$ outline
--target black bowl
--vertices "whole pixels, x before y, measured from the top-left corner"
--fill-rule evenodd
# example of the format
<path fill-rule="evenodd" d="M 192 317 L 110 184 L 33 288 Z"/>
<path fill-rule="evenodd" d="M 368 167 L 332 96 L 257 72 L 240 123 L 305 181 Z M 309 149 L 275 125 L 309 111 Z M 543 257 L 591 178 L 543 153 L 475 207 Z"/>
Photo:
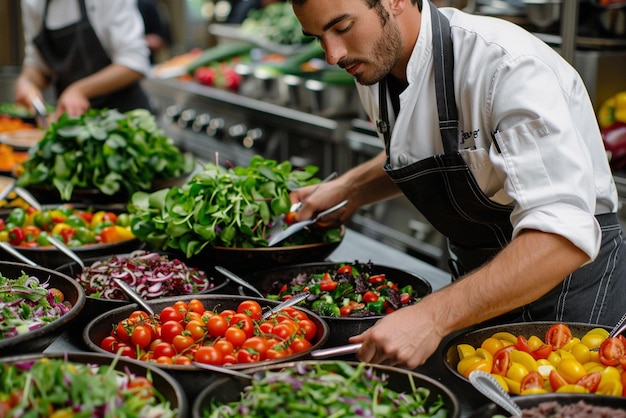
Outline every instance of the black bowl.
<path fill-rule="evenodd" d="M 247 248 L 207 247 L 199 254 L 188 259 L 192 264 L 200 266 L 211 266 L 218 265 L 223 266 L 239 274 L 252 272 L 275 267 L 315 261 L 324 261 L 340 245 L 345 235 L 345 227 L 341 228 L 341 240 L 331 243 L 323 242 L 281 247 L 282 246 L 269 247 Z"/>
<path fill-rule="evenodd" d="M 388 388 L 397 392 L 412 393 L 409 377 L 410 374 L 416 386 L 430 389 L 430 394 L 426 401 L 426 405 L 430 405 L 440 395 L 448 410 L 447 418 L 455 418 L 460 416 L 460 407 L 456 396 L 447 388 L 437 381 L 427 376 L 411 371 L 387 366 L 375 365 L 367 365 L 374 369 L 379 375 L 384 373 L 389 376 Z M 203 418 L 203 411 L 207 410 L 212 402 L 235 402 L 240 400 L 241 394 L 250 381 L 236 377 L 228 376 L 215 381 L 203 390 L 194 401 L 192 407 L 192 418 Z M 305 361 L 300 361 L 274 365 L 265 365 L 247 370 L 245 371 L 251 375 L 258 372 L 277 371 L 293 368 L 299 365 L 315 365 L 324 368 L 334 366 L 335 361 Z M 358 363 L 354 362 L 346 362 L 355 368 Z"/>
<path fill-rule="evenodd" d="M 64 295 L 65 299 L 72 307 L 69 312 L 57 319 L 35 330 L 9 338 L 0 339 L 0 355 L 14 355 L 18 353 L 32 353 L 41 352 L 66 330 L 72 321 L 76 319 L 84 306 L 86 298 L 83 288 L 78 283 L 67 276 L 56 271 L 40 267 L 34 267 L 26 264 L 10 262 L 0 262 L 0 274 L 7 278 L 14 279 L 20 276 L 22 272 L 36 277 L 42 281 L 48 281 L 50 287 L 58 288 Z"/>
<path fill-rule="evenodd" d="M 602 407 L 608 407 L 620 410 L 626 411 L 626 398 L 622 397 L 587 394 L 559 393 L 553 393 L 549 394 L 544 394 L 517 396 L 513 398 L 522 410 L 533 408 L 544 402 L 558 402 L 561 406 L 575 404 L 582 400 L 587 405 Z M 497 415 L 508 417 L 510 414 L 500 407 L 493 403 L 489 403 L 472 412 L 468 418 L 491 418 Z"/>
<path fill-rule="evenodd" d="M 132 302 L 128 300 L 119 300 L 100 298 L 86 294 L 86 303 L 78 318 L 72 324 L 71 329 L 82 330 L 86 324 L 98 316 L 111 310 L 128 305 Z M 207 276 L 212 284 L 212 288 L 196 293 L 199 294 L 220 293 L 229 282 L 229 280 L 222 277 L 214 275 L 210 271 L 206 271 Z M 78 277 L 83 271 L 82 267 L 75 262 L 70 262 L 54 269 L 74 279 Z M 110 255 L 95 257 L 83 260 L 86 266 L 91 266 L 94 262 L 108 259 Z M 175 259 L 168 253 L 170 260 Z M 129 254 L 121 254 L 118 256 L 126 256 Z M 190 264 L 185 262 L 188 266 Z"/>
<path fill-rule="evenodd" d="M 288 283 L 299 274 L 304 274 L 308 275 L 334 271 L 342 264 L 354 264 L 349 262 L 318 262 L 299 264 L 271 269 L 248 275 L 245 278 L 265 295 L 267 295 L 275 282 Z M 335 346 L 347 344 L 350 337 L 361 333 L 376 323 L 384 315 L 378 315 L 366 317 L 334 317 L 321 315 L 328 324 L 330 329 L 330 335 L 326 346 Z M 432 293 L 432 287 L 429 282 L 412 273 L 382 265 L 373 264 L 371 274 L 385 274 L 387 278 L 395 282 L 400 287 L 411 284 L 420 298 Z M 244 288 L 242 292 L 249 292 Z"/>
<path fill-rule="evenodd" d="M 86 326 L 83 333 L 83 339 L 89 350 L 102 353 L 106 352 L 99 347 L 99 343 L 111 332 L 112 325 L 126 318 L 137 308 L 137 304 L 131 304 L 111 310 L 97 317 Z M 240 302 L 247 300 L 255 300 L 263 306 L 276 306 L 278 302 L 264 299 L 240 296 L 208 294 L 165 298 L 148 302 L 155 312 L 160 312 L 164 307 L 173 305 L 175 301 L 181 300 L 188 301 L 195 298 L 201 300 L 207 309 L 211 310 L 218 306 L 220 311 L 226 309 L 236 309 Z M 161 364 L 155 365 L 169 373 L 181 383 L 190 401 L 195 398 L 200 391 L 221 374 L 197 368 L 193 366 Z M 311 351 L 321 348 L 328 338 L 329 334 L 329 327 L 322 318 L 312 312 L 303 309 L 315 324 L 317 328 L 317 335 L 312 342 L 312 347 L 302 352 L 276 360 L 264 360 L 262 364 L 269 365 L 279 363 L 283 361 L 297 360 L 308 356 Z M 258 363 L 240 364 L 242 363 L 224 367 L 241 370 L 253 367 Z"/>
<path fill-rule="evenodd" d="M 112 243 L 97 243 L 74 247 L 70 248 L 83 260 L 98 257 L 126 253 L 143 248 L 145 244 L 136 238 L 126 240 Z M 36 247 L 32 248 L 28 247 L 16 246 L 15 249 L 30 260 L 41 266 L 48 268 L 54 269 L 68 263 L 72 260 L 52 245 L 44 247 Z M 73 208 L 86 210 L 88 209 L 94 212 L 101 211 L 109 211 L 119 215 L 126 212 L 123 205 L 102 205 L 72 204 Z M 0 210 L 0 217 L 4 218 L 8 217 L 13 208 Z M 43 205 L 44 210 L 57 208 L 64 203 L 57 203 L 50 205 Z"/>
<path fill-rule="evenodd" d="M 116 363 L 115 370 L 131 373 L 137 376 L 145 376 L 150 375 L 155 389 L 162 395 L 164 400 L 169 402 L 170 407 L 177 410 L 175 417 L 180 418 L 187 418 L 189 410 L 189 404 L 180 384 L 174 379 L 166 373 L 154 366 L 147 364 L 143 364 L 122 358 L 118 358 Z M 82 353 L 78 352 L 62 353 L 44 353 L 6 357 L 1 359 L 2 364 L 7 364 L 28 361 L 36 361 L 44 358 L 55 359 L 65 359 L 70 362 L 83 364 L 110 365 L 114 359 L 114 356 L 94 353 Z"/>
<path fill-rule="evenodd" d="M 454 385 L 457 390 L 468 391 L 475 391 L 469 380 L 459 373 L 456 368 L 459 361 L 459 356 L 457 348 L 458 344 L 469 344 L 475 347 L 479 347 L 484 340 L 497 332 L 509 332 L 516 336 L 522 335 L 528 338 L 532 335 L 536 335 L 543 340 L 548 329 L 557 322 L 545 321 L 538 321 L 491 326 L 477 329 L 469 332 L 460 334 L 448 340 L 443 347 L 443 359 L 445 367 L 450 373 L 456 377 Z M 609 329 L 605 326 L 581 323 L 565 322 L 561 322 L 569 327 L 574 337 L 580 338 L 594 328 L 600 328 Z M 480 405 L 476 403 L 473 403 L 474 408 Z"/>

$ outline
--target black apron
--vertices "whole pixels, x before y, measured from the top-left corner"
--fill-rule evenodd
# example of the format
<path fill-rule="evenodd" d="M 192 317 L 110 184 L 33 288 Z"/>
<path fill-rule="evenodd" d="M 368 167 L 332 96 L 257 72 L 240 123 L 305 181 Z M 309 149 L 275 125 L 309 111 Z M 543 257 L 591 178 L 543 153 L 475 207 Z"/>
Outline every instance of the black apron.
<path fill-rule="evenodd" d="M 449 22 L 431 2 L 433 33 L 433 52 L 437 107 L 444 154 L 430 157 L 398 169 L 392 169 L 389 158 L 391 136 L 387 107 L 387 89 L 385 79 L 379 83 L 379 97 L 380 119 L 376 124 L 384 137 L 387 156 L 384 168 L 387 174 L 431 224 L 447 238 L 453 257 L 450 262 L 452 272 L 456 278 L 486 263 L 511 241 L 513 228 L 510 221 L 512 206 L 502 205 L 493 202 L 483 193 L 459 151 L 459 124 L 454 92 L 453 71 L 454 61 Z M 497 323 L 537 320 L 572 321 L 601 324 L 613 324 L 623 315 L 626 296 L 626 248 L 623 244 L 621 227 L 615 213 L 596 216 L 602 228 L 602 248 L 595 261 L 579 269 L 546 295 L 531 304 L 491 321 Z"/>
<path fill-rule="evenodd" d="M 55 86 L 57 97 L 72 83 L 93 74 L 111 64 L 111 60 L 101 44 L 89 21 L 84 0 L 78 0 L 80 5 L 81 17 L 78 22 L 59 29 L 51 30 L 46 27 L 46 19 L 50 0 L 47 0 L 44 10 L 42 28 L 41 32 L 34 38 L 33 42 L 50 68 L 55 73 Z M 150 109 L 149 101 L 138 81 L 129 86 L 109 94 L 89 99 L 92 108 L 101 109 L 105 108 L 116 109 L 122 112 L 138 108 Z"/>

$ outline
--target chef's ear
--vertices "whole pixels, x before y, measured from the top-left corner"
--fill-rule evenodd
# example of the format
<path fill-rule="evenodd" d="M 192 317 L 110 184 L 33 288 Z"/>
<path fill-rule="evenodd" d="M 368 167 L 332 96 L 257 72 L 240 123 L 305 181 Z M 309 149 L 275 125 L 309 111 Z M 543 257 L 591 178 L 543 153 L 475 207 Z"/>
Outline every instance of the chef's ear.
<path fill-rule="evenodd" d="M 400 13 L 404 8 L 412 6 L 411 5 L 411 0 L 388 0 L 388 9 L 391 14 L 396 15 Z"/>

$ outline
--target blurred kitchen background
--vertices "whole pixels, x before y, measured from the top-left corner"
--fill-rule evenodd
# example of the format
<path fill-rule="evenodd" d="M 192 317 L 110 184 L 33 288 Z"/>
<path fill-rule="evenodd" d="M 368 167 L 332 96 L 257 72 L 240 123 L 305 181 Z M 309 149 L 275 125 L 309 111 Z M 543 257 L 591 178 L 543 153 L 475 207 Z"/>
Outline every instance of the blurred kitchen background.
<path fill-rule="evenodd" d="M 364 118 L 352 85 L 330 85 L 287 74 L 279 78 L 248 72 L 241 66 L 237 69 L 245 81 L 236 93 L 173 79 L 149 78 L 144 84 L 158 112 L 161 125 L 182 146 L 207 160 L 219 155 L 236 164 L 245 164 L 253 154 L 260 153 L 267 157 L 292 161 L 296 165 L 317 164 L 323 177 L 334 171 L 341 172 L 381 151 L 381 145 L 369 121 Z M 503 18 L 523 26 L 557 50 L 578 69 L 586 83 L 596 110 L 607 99 L 626 88 L 626 0 L 436 0 L 437 6 L 452 6 L 474 13 Z M 234 40 L 242 17 L 234 15 L 252 4 L 254 0 L 155 0 L 171 34 L 171 44 L 157 56 L 157 62 L 164 62 L 195 49 L 202 50 Z M 354 216 L 351 227 L 442 268 L 443 239 L 403 197 L 367 207 Z M 0 101 L 13 101 L 12 83 L 22 61 L 23 47 L 19 0 L 0 0 L 0 80 Z M 615 174 L 621 200 L 626 201 L 626 177 L 619 169 Z"/>

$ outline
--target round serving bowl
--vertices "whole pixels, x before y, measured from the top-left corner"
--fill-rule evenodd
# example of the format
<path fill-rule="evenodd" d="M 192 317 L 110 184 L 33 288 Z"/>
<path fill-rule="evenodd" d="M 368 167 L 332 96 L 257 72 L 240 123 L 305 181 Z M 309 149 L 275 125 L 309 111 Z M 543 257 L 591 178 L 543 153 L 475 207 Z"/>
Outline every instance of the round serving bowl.
<path fill-rule="evenodd" d="M 254 272 L 279 266 L 284 266 L 308 262 L 325 260 L 341 243 L 345 235 L 345 226 L 341 227 L 341 239 L 334 242 L 320 242 L 298 245 L 267 247 L 245 248 L 207 247 L 199 254 L 188 259 L 192 264 L 200 266 L 211 266 L 220 265 L 240 274 Z"/>
<path fill-rule="evenodd" d="M 94 353 L 87 353 L 72 352 L 68 353 L 43 353 L 5 357 L 1 359 L 2 365 L 28 363 L 45 359 L 60 359 L 68 362 L 87 365 L 106 366 L 111 365 L 115 361 L 115 370 L 130 375 L 141 377 L 149 377 L 152 381 L 155 390 L 162 395 L 164 401 L 169 402 L 169 407 L 176 410 L 174 417 L 181 418 L 187 418 L 189 411 L 189 404 L 182 388 L 178 382 L 166 373 L 158 368 L 148 364 L 143 364 L 122 358 L 115 359 L 113 356 Z"/>
<path fill-rule="evenodd" d="M 570 405 L 574 405 L 582 401 L 585 405 L 602 408 L 612 408 L 626 413 L 626 397 L 606 396 L 590 394 L 556 393 L 551 394 L 543 394 L 519 396 L 512 397 L 522 410 L 538 407 L 541 404 L 546 404 L 556 402 L 561 406 Z M 491 418 L 497 415 L 507 417 L 511 416 L 504 409 L 493 403 L 488 403 L 472 412 L 468 418 Z M 588 414 L 584 416 L 612 416 L 605 412 L 602 415 L 599 411 L 597 414 Z"/>
<path fill-rule="evenodd" d="M 117 308 L 125 306 L 131 303 L 123 294 L 124 299 L 108 299 L 91 295 L 86 288 L 86 302 L 84 307 L 76 321 L 72 323 L 72 329 L 82 330 L 86 324 L 101 314 Z M 230 281 L 221 276 L 216 276 L 209 271 L 205 271 L 206 275 L 209 280 L 209 289 L 190 294 L 201 294 L 220 293 Z M 70 262 L 54 269 L 72 278 L 78 279 L 83 272 L 83 268 L 77 262 Z M 89 268 L 96 263 L 108 260 L 112 256 L 100 256 L 83 260 L 85 266 Z M 165 253 L 157 253 L 161 255 L 167 255 L 169 260 L 173 261 L 177 258 Z M 119 292 L 124 292 L 111 280 L 110 285 L 114 288 L 119 289 Z M 118 254 L 117 257 L 128 257 L 133 253 Z M 163 297 L 154 298 L 144 297 L 144 300 L 159 299 Z M 183 261 L 187 266 L 192 267 L 189 263 Z M 167 297 L 179 296 L 181 295 L 170 295 Z"/>
<path fill-rule="evenodd" d="M 335 272 L 341 265 L 357 265 L 363 263 L 353 262 L 316 262 L 284 266 L 246 275 L 245 279 L 265 295 L 273 293 L 283 285 L 289 283 L 294 278 L 299 275 L 321 274 L 327 272 Z M 320 315 L 329 324 L 330 334 L 326 345 L 330 347 L 347 344 L 350 337 L 361 333 L 376 323 L 384 315 L 378 315 L 362 317 L 339 317 Z M 407 285 L 412 285 L 417 297 L 424 297 L 432 292 L 432 287 L 429 282 L 414 274 L 391 267 L 382 265 L 372 264 L 371 275 L 384 274 L 387 279 L 396 283 L 400 289 Z M 307 302 L 301 302 L 300 306 L 304 306 L 311 310 Z M 248 289 L 241 289 L 247 293 Z"/>
<path fill-rule="evenodd" d="M 204 305 L 205 309 L 222 311 L 226 309 L 236 309 L 240 303 L 246 300 L 254 300 L 263 306 L 274 307 L 279 302 L 258 298 L 230 295 L 206 294 L 166 298 L 147 302 L 158 315 L 164 307 L 171 306 L 177 301 L 189 301 L 193 299 L 199 299 Z M 83 332 L 83 339 L 89 350 L 102 353 L 107 353 L 100 346 L 100 342 L 106 337 L 110 335 L 113 325 L 126 318 L 134 311 L 138 309 L 136 304 L 130 304 L 123 307 L 117 308 L 107 312 L 92 320 L 85 328 Z M 169 373 L 181 383 L 190 401 L 196 397 L 199 392 L 222 374 L 201 369 L 194 366 L 171 364 L 154 364 Z M 316 335 L 311 341 L 311 347 L 299 353 L 272 360 L 264 360 L 261 364 L 268 365 L 305 358 L 311 351 L 321 348 L 328 338 L 329 334 L 328 325 L 317 314 L 302 309 L 316 326 Z M 260 363 L 239 363 L 223 367 L 240 370 L 256 366 Z"/>
<path fill-rule="evenodd" d="M 105 243 L 95 243 L 69 247 L 77 256 L 83 260 L 96 257 L 127 253 L 137 249 L 141 249 L 145 244 L 135 237 L 115 242 Z M 52 245 L 48 245 L 42 247 L 14 246 L 15 249 L 24 256 L 38 265 L 53 269 L 72 261 L 68 256 Z M 122 205 L 102 205 L 70 204 L 77 211 L 83 210 L 95 214 L 98 212 L 110 212 L 116 215 L 127 213 Z M 42 212 L 50 212 L 61 207 L 65 203 L 57 203 L 50 205 L 42 205 Z M 9 218 L 11 213 L 15 208 L 8 208 L 0 211 L 0 217 L 5 220 Z M 59 223 L 55 221 L 55 226 Z"/>
<path fill-rule="evenodd" d="M 437 381 L 429 377 L 412 371 L 386 366 L 366 364 L 360 363 L 366 370 L 371 369 L 379 378 L 383 375 L 388 376 L 387 388 L 396 392 L 409 394 L 413 392 L 411 378 L 416 387 L 428 389 L 429 393 L 425 402 L 426 407 L 430 406 L 440 397 L 448 411 L 447 417 L 455 418 L 460 416 L 460 408 L 456 396 L 447 388 Z M 199 394 L 192 405 L 192 418 L 202 418 L 213 402 L 224 403 L 239 402 L 246 387 L 250 385 L 250 380 L 229 376 L 225 376 L 212 383 Z M 318 361 L 304 360 L 274 365 L 265 365 L 247 370 L 246 372 L 254 376 L 254 379 L 263 379 L 267 372 L 295 371 L 300 374 L 303 368 L 312 367 L 345 375 L 342 371 L 341 364 L 350 366 L 353 370 L 360 366 L 358 362 Z M 301 395 L 294 385 L 293 398 L 298 399 Z M 285 409 L 280 405 L 275 405 L 278 410 Z M 293 416 L 297 416 L 297 412 L 292 412 Z M 340 401 L 348 403 L 349 399 Z"/>
<path fill-rule="evenodd" d="M 460 360 L 460 356 L 458 348 L 459 344 L 468 344 L 475 348 L 480 347 L 483 342 L 488 338 L 499 332 L 506 332 L 511 334 L 516 337 L 521 335 L 528 339 L 532 336 L 538 337 L 542 340 L 545 340 L 546 333 L 550 328 L 556 324 L 564 324 L 569 328 L 574 338 L 581 338 L 590 331 L 595 328 L 609 329 L 606 326 L 582 323 L 568 322 L 537 321 L 539 322 L 529 322 L 508 324 L 491 326 L 480 328 L 454 336 L 444 343 L 443 348 L 443 359 L 445 367 L 450 373 L 456 377 L 453 384 L 455 385 L 457 390 L 468 391 L 475 391 L 469 380 L 457 371 L 457 366 Z M 478 408 L 479 404 L 474 403 L 473 406 Z M 523 397 L 530 395 L 519 395 Z"/>
<path fill-rule="evenodd" d="M 0 273 L 4 278 L 15 279 L 20 277 L 23 272 L 30 276 L 37 277 L 42 283 L 47 282 L 49 288 L 56 288 L 62 292 L 65 300 L 71 305 L 70 310 L 59 318 L 37 329 L 12 337 L 0 339 L 0 355 L 13 355 L 17 353 L 33 353 L 42 351 L 67 329 L 71 322 L 77 318 L 84 306 L 86 298 L 83 288 L 75 281 L 63 274 L 43 267 L 34 267 L 26 264 L 11 262 L 0 262 Z"/>

